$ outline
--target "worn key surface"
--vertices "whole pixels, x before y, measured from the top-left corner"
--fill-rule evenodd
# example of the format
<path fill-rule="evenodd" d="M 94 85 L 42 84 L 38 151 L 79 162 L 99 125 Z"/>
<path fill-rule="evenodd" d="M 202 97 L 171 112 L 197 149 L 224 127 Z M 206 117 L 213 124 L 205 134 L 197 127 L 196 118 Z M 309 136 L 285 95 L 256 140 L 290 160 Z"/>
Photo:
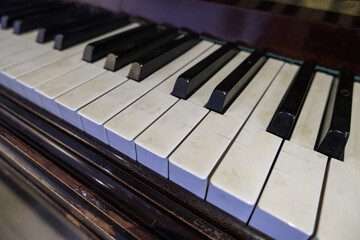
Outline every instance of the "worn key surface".
<path fill-rule="evenodd" d="M 245 222 L 247 222 L 255 205 L 260 192 L 273 161 L 281 145 L 282 139 L 272 134 L 267 133 L 266 129 L 281 100 L 297 71 L 298 66 L 285 63 L 259 103 L 221 162 L 211 178 L 209 186 L 206 200 L 211 203 Z"/>
<path fill-rule="evenodd" d="M 181 144 L 169 157 L 169 179 L 187 189 L 200 197 L 204 198 L 206 194 L 209 177 L 227 150 L 234 138 L 245 123 L 271 82 L 275 77 L 282 66 L 283 62 L 273 59 L 269 59 L 244 90 L 225 113 L 221 114 L 211 111 Z M 244 51 L 240 53 L 247 54 Z"/>
<path fill-rule="evenodd" d="M 327 162 L 327 156 L 320 154 L 313 150 L 316 142 L 316 134 L 318 131 L 331 87 L 332 81 L 332 76 L 319 72 L 315 76 L 312 84 L 303 106 L 302 110 L 290 141 L 285 141 L 267 181 L 257 206 L 250 221 L 250 225 L 255 227 L 264 232 L 275 239 L 308 239 L 313 233 L 315 227 L 322 186 L 323 184 Z"/>

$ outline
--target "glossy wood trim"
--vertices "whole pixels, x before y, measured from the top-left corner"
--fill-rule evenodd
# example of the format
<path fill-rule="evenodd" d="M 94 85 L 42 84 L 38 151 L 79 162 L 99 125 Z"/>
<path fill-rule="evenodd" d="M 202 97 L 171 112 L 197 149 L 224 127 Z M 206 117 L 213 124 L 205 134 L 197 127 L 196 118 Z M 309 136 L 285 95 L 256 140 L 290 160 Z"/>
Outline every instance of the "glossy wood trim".
<path fill-rule="evenodd" d="M 105 206 L 101 201 L 95 202 L 98 198 L 97 196 L 45 158 L 1 126 L 0 129 L 0 166 L 10 172 L 12 177 L 16 177 L 23 180 L 21 184 L 25 184 L 47 201 L 61 213 L 92 239 L 113 239 L 116 237 L 129 237 L 129 235 L 119 234 L 119 227 L 114 224 L 108 216 L 112 213 L 105 215 L 101 208 Z M 100 209 L 96 209 L 90 202 L 96 203 L 101 206 Z"/>
<path fill-rule="evenodd" d="M 9 153 L 13 151 L 13 149 L 3 141 L 0 144 L 1 149 L 6 149 L 7 152 L 1 151 L 0 154 L 0 171 L 4 174 L 15 183 L 22 189 L 23 189 L 33 197 L 52 208 L 86 235 L 91 239 L 100 240 L 101 238 L 92 231 L 68 210 L 62 206 L 62 204 L 53 199 L 50 195 L 45 192 L 41 190 L 40 182 L 32 181 L 35 179 L 30 179 L 32 175 L 27 176 L 25 168 L 21 168 L 14 163 L 14 159 L 19 157 L 15 155 L 10 156 Z M 3 133 L 5 129 L 1 129 L 0 132 Z"/>

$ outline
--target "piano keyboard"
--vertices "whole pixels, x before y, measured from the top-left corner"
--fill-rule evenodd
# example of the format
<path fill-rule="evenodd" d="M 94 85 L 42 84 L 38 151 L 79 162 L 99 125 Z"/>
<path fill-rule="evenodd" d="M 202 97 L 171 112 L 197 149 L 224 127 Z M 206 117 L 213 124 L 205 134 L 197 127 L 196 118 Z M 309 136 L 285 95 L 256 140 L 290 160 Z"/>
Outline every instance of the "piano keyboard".
<path fill-rule="evenodd" d="M 276 239 L 356 239 L 359 235 L 360 208 L 357 201 L 360 197 L 360 151 L 356 144 L 360 136 L 360 83 L 354 81 L 354 76 L 346 70 L 335 76 L 319 71 L 314 63 L 295 64 L 270 57 L 263 51 L 246 52 L 231 44 L 222 45 L 171 29 L 165 30 L 152 24 L 144 25 L 106 13 L 93 11 L 68 4 L 61 4 L 51 7 L 34 1 L 26 15 L 21 5 L 10 5 L 1 10 L 0 54 L 1 84 L 92 136 L 116 149 L 214 205 Z M 64 17 L 57 17 L 58 11 L 65 8 Z M 8 29 L 10 23 L 15 29 Z"/>

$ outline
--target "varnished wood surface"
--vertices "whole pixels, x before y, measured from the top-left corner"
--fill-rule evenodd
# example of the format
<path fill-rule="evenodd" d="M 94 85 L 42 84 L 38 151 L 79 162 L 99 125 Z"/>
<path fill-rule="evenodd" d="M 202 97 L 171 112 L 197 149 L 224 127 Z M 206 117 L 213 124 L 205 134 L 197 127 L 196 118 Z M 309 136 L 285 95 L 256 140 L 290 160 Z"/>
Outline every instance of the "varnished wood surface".
<path fill-rule="evenodd" d="M 143 239 L 145 235 L 151 238 L 196 239 L 266 239 L 267 237 L 227 214 L 148 169 L 100 144 L 38 108 L 27 101 L 7 90 L 0 88 L 0 119 L 2 142 L 8 145 L 8 151 L 0 151 L 14 153 L 14 160 L 7 160 L 11 163 L 16 165 L 18 169 L 33 169 L 26 173 L 39 181 L 43 191 L 48 191 L 52 197 L 57 196 L 67 208 L 73 209 L 72 213 L 89 228 L 102 237 L 110 238 L 124 236 L 131 238 Z M 61 192 L 53 193 L 53 190 L 60 188 Z M 41 173 L 35 173 L 35 169 L 41 169 Z M 92 217 L 90 222 L 86 219 Z"/>
<path fill-rule="evenodd" d="M 360 16 L 360 2 L 356 0 L 309 0 L 272 0 L 270 1 L 287 4 L 292 4 L 298 6 L 314 9 L 329 11 L 356 16 Z"/>
<path fill-rule="evenodd" d="M 75 1 L 104 8 L 114 12 L 127 14 L 138 18 L 195 32 L 207 36 L 226 41 L 235 42 L 246 47 L 257 48 L 264 48 L 276 54 L 291 58 L 302 60 L 312 60 L 325 67 L 333 69 L 348 67 L 358 75 L 360 74 L 360 49 L 359 45 L 360 37 L 360 22 L 359 18 L 332 12 L 306 8 L 293 5 L 266 1 L 212 0 L 178 0 L 174 1 L 162 0 L 108 0 L 104 1 L 88 0 L 77 0 Z"/>

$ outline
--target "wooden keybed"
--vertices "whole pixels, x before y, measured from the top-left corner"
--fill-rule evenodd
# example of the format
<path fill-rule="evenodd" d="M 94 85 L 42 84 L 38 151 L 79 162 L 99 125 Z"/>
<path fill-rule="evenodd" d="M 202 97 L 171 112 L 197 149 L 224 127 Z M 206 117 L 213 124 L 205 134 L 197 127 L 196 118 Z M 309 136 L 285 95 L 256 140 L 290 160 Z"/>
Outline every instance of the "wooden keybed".
<path fill-rule="evenodd" d="M 146 239 L 166 238 L 193 239 L 267 239 L 265 235 L 209 204 L 178 186 L 75 128 L 10 91 L 0 88 L 0 168 L 22 182 L 51 203 L 55 208 L 92 238 L 104 238 L 111 239 L 120 237 Z M 341 25 L 331 22 L 321 21 L 322 11 L 309 9 L 291 10 L 297 17 L 284 13 L 288 6 L 267 7 L 279 11 L 274 13 L 258 2 L 244 1 L 240 4 L 235 1 L 204 1 L 180 0 L 176 1 L 156 0 L 117 0 L 99 1 L 85 0 L 80 2 L 126 14 L 141 19 L 196 32 L 211 38 L 238 43 L 245 47 L 256 48 L 266 48 L 275 54 L 299 60 L 312 60 L 324 67 L 336 70 L 345 66 L 358 74 L 360 73 L 359 49 L 358 44 L 360 36 L 357 17 L 353 17 L 349 24 Z M 312 19 L 303 18 L 312 15 Z"/>

